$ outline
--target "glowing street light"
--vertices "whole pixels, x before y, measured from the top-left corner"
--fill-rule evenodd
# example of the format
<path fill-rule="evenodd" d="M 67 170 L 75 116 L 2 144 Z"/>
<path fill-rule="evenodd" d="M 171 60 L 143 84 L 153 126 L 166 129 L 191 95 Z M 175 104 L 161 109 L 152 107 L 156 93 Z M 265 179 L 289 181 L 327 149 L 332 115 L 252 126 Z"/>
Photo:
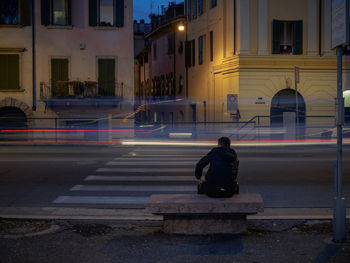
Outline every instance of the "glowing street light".
<path fill-rule="evenodd" d="M 183 25 L 179 25 L 178 28 L 178 30 L 182 32 L 183 31 L 185 30 L 185 26 Z"/>

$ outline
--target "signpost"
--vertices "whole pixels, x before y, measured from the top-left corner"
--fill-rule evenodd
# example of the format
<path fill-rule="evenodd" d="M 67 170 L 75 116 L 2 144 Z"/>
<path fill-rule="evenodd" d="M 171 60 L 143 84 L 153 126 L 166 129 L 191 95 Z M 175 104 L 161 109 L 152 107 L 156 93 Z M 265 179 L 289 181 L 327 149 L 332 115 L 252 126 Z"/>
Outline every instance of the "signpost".
<path fill-rule="evenodd" d="M 299 69 L 298 67 L 294 67 L 295 84 L 295 91 L 296 107 L 296 131 L 296 139 L 298 139 L 298 135 L 299 119 L 299 112 L 298 101 L 298 97 L 297 84 L 299 84 L 300 80 L 299 73 Z"/>
<path fill-rule="evenodd" d="M 349 45 L 349 0 L 332 0 L 332 44 L 332 48 L 337 50 L 337 88 L 336 109 L 335 116 L 336 114 L 337 137 L 337 160 L 335 163 L 334 176 L 335 200 L 333 224 L 333 238 L 334 242 L 344 242 L 346 239 L 346 213 L 345 200 L 342 196 L 342 135 L 344 119 L 344 103 L 342 87 L 342 59 L 344 46 Z"/>

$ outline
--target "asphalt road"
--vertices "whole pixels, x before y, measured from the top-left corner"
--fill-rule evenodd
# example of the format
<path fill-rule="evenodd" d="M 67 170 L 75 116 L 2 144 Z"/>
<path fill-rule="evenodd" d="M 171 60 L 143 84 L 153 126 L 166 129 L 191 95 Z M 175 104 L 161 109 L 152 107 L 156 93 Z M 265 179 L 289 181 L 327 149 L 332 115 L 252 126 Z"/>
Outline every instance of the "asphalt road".
<path fill-rule="evenodd" d="M 49 206 L 70 207 L 142 208 L 149 195 L 153 193 L 196 193 L 196 183 L 193 176 L 195 162 L 211 148 L 207 147 L 165 147 L 119 146 L 115 147 L 95 146 L 0 146 L 0 207 L 45 207 Z M 333 162 L 336 158 L 336 146 L 301 146 L 299 147 L 242 147 L 236 148 L 240 160 L 239 179 L 241 192 L 258 193 L 262 194 L 266 207 L 333 207 Z M 346 199 L 350 200 L 350 147 L 345 145 L 344 150 L 343 192 Z"/>

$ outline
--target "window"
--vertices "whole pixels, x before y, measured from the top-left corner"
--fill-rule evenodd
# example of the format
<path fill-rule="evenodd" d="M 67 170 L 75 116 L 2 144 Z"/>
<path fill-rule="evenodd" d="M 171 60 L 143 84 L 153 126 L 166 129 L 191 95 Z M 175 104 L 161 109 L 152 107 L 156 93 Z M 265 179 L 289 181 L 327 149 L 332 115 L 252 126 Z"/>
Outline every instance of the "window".
<path fill-rule="evenodd" d="M 0 25 L 18 25 L 27 26 L 31 25 L 31 1 L 27 0 L 1 0 L 0 3 Z"/>
<path fill-rule="evenodd" d="M 68 11 L 67 5 L 67 1 L 65 0 L 54 0 L 53 3 L 53 25 L 66 25 L 68 24 L 67 17 L 67 9 Z"/>
<path fill-rule="evenodd" d="M 187 0 L 187 16 L 188 20 L 191 20 L 191 13 L 192 7 L 191 9 L 192 4 L 191 0 Z"/>
<path fill-rule="evenodd" d="M 0 90 L 15 90 L 20 88 L 19 85 L 19 55 L 15 54 L 0 54 Z"/>
<path fill-rule="evenodd" d="M 193 19 L 195 19 L 197 18 L 197 0 L 192 0 L 193 2 L 193 17 L 192 15 Z"/>
<path fill-rule="evenodd" d="M 168 33 L 168 54 L 174 54 L 174 42 L 175 40 L 174 33 L 170 33 L 169 35 Z"/>
<path fill-rule="evenodd" d="M 192 60 L 191 51 L 191 41 L 186 41 L 185 44 L 185 66 L 187 67 L 191 67 L 191 58 Z"/>
<path fill-rule="evenodd" d="M 41 3 L 41 19 L 42 25 L 49 25 L 66 26 L 71 25 L 71 0 L 42 0 Z"/>
<path fill-rule="evenodd" d="M 213 61 L 213 31 L 210 31 L 210 61 Z"/>
<path fill-rule="evenodd" d="M 294 54 L 292 55 L 302 54 L 302 50 L 303 48 L 302 43 L 303 35 L 302 37 L 303 31 L 303 25 L 302 21 L 285 21 L 273 20 L 273 54 Z"/>
<path fill-rule="evenodd" d="M 217 6 L 217 0 L 211 0 L 211 8 L 213 8 Z"/>
<path fill-rule="evenodd" d="M 89 0 L 89 25 L 92 26 L 118 27 L 124 27 L 124 0 Z"/>
<path fill-rule="evenodd" d="M 69 79 L 69 60 L 66 58 L 54 58 L 56 59 L 51 59 L 51 80 L 52 92 L 54 97 L 64 97 L 69 95 L 68 83 Z"/>
<path fill-rule="evenodd" d="M 102 26 L 113 26 L 114 24 L 114 0 L 100 0 L 99 3 L 99 25 Z"/>
<path fill-rule="evenodd" d="M 198 0 L 198 14 L 199 16 L 203 14 L 203 0 Z"/>
<path fill-rule="evenodd" d="M 193 39 L 192 42 L 192 65 L 194 68 L 195 64 L 195 39 Z"/>
<path fill-rule="evenodd" d="M 157 44 L 155 43 L 153 43 L 153 60 L 156 60 L 157 56 Z"/>
<path fill-rule="evenodd" d="M 198 63 L 199 65 L 203 64 L 203 36 L 200 36 L 198 39 Z"/>
<path fill-rule="evenodd" d="M 98 75 L 99 91 L 99 95 L 106 96 L 115 96 L 115 59 L 111 59 L 105 58 L 107 59 L 98 59 Z"/>

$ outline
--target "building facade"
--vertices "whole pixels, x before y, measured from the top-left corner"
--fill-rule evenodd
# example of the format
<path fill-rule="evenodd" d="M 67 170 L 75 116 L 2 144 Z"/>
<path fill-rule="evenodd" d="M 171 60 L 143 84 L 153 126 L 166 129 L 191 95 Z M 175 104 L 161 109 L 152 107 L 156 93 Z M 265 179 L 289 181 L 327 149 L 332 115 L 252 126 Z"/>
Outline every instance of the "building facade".
<path fill-rule="evenodd" d="M 1 116 L 12 116 L 17 112 L 28 119 L 27 126 L 38 127 L 41 122 L 38 118 L 88 117 L 95 118 L 108 114 L 115 115 L 132 112 L 134 90 L 133 51 L 133 27 L 132 0 L 35 0 L 34 16 L 32 16 L 32 1 L 22 0 L 6 0 L 1 2 L 0 27 L 0 108 Z M 36 65 L 33 64 L 33 42 L 35 42 L 35 53 Z M 32 23 L 35 23 L 35 32 L 33 33 Z M 60 124 L 65 126 L 65 121 Z"/>
<path fill-rule="evenodd" d="M 161 15 L 154 15 L 152 19 L 152 30 L 145 36 L 149 44 L 138 54 L 139 74 L 140 85 L 138 91 L 135 90 L 135 100 L 139 100 L 140 111 L 137 119 L 142 123 L 173 123 L 177 121 L 185 121 L 187 112 L 186 107 L 186 79 L 185 56 L 185 46 L 186 34 L 185 29 L 186 19 L 184 13 L 184 3 L 176 4 L 172 1 L 167 8 L 163 10 Z"/>
<path fill-rule="evenodd" d="M 186 0 L 186 7 L 189 51 L 188 78 L 189 99 L 196 101 L 198 108 L 198 120 L 204 115 L 199 111 L 206 111 L 209 120 L 218 122 L 235 120 L 246 121 L 258 119 L 267 125 L 282 124 L 292 113 L 299 124 L 334 124 L 334 99 L 336 95 L 336 54 L 331 48 L 331 0 L 298 0 L 294 1 L 282 0 Z M 349 89 L 349 60 L 345 55 L 344 62 L 344 89 Z M 202 105 L 202 101 L 207 101 L 205 109 Z"/>

